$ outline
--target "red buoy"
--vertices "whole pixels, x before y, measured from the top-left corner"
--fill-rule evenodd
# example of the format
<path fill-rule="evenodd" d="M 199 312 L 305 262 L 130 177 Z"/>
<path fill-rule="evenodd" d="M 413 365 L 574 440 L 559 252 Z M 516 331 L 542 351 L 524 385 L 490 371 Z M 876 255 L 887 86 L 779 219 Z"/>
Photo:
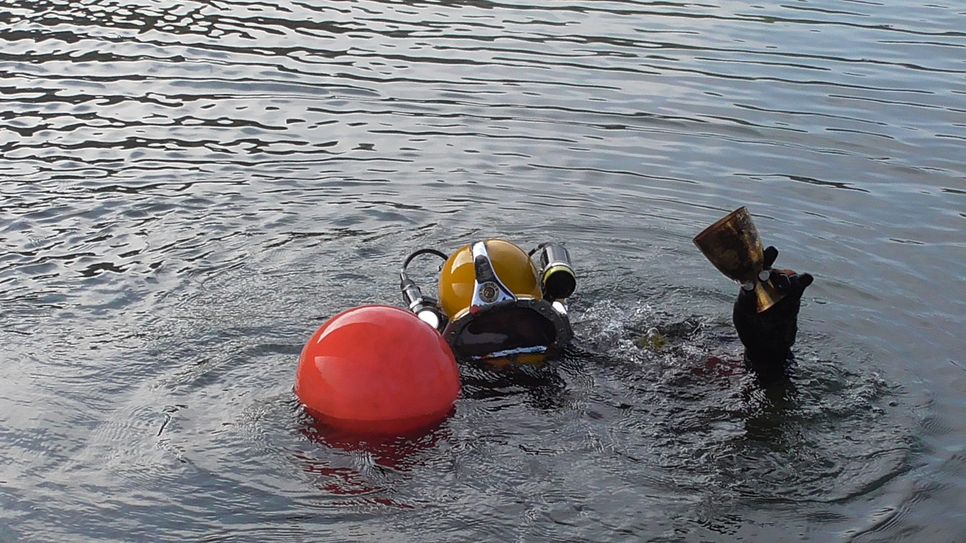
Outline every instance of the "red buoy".
<path fill-rule="evenodd" d="M 444 418 L 451 412 L 460 389 L 459 371 L 451 349 L 439 333 L 407 310 L 386 306 L 363 306 L 340 313 L 322 325 L 303 348 L 296 377 L 295 393 L 310 415 L 324 423 L 343 430 L 362 433 L 401 434 L 420 429 Z"/>

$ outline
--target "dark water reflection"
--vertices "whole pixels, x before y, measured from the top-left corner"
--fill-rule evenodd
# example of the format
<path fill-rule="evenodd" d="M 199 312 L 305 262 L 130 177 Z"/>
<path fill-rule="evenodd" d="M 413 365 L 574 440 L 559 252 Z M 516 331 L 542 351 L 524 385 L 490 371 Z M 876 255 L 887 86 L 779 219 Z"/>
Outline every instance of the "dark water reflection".
<path fill-rule="evenodd" d="M 146 0 L 40 1 L 5 1 L 0 22 L 0 540 L 409 541 L 960 540 L 966 528 L 960 504 L 966 488 L 964 320 L 966 81 L 966 9 L 949 2 L 595 2 L 548 3 L 328 1 L 158 3 Z M 541 372 L 506 375 L 466 367 L 464 393 L 452 418 L 422 435 L 362 443 L 326 433 L 301 414 L 290 393 L 298 351 L 324 317 L 360 303 L 397 301 L 393 271 L 407 251 L 424 244 L 450 250 L 475 237 L 495 235 L 531 245 L 549 238 L 566 240 L 578 262 L 582 283 L 572 306 L 578 339 L 567 358 Z M 798 367 L 788 386 L 763 389 L 740 368 L 740 347 L 730 327 L 731 286 L 691 247 L 691 235 L 738 205 L 749 205 L 766 240 L 782 249 L 779 263 L 816 274 L 803 308 Z M 642 341 L 653 328 L 670 338 L 662 349 Z"/>

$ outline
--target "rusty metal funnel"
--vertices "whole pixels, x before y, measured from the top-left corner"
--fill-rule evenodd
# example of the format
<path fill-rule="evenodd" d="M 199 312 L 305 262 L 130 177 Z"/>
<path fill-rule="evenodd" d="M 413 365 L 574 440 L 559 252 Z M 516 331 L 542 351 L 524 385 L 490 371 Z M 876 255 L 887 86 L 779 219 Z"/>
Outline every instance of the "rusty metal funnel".
<path fill-rule="evenodd" d="M 778 291 L 767 281 L 760 281 L 758 275 L 764 269 L 763 256 L 763 246 L 751 216 L 746 207 L 741 207 L 716 222 L 694 237 L 693 242 L 710 262 L 723 274 L 731 279 L 740 283 L 745 289 L 747 285 L 754 285 L 758 313 L 763 312 L 783 298 L 784 294 Z"/>

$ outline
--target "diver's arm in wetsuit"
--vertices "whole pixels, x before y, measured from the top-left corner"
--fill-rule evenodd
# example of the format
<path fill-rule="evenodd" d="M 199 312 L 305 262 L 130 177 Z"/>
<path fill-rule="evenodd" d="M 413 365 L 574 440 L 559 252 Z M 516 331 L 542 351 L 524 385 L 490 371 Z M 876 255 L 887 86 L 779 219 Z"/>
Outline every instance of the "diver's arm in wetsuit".
<path fill-rule="evenodd" d="M 808 273 L 798 274 L 791 270 L 772 270 L 771 277 L 772 286 L 785 294 L 784 298 L 762 313 L 757 312 L 754 292 L 741 289 L 734 305 L 733 320 L 739 337 L 745 348 L 745 364 L 765 381 L 772 381 L 782 377 L 786 368 L 792 359 L 792 347 L 795 342 L 797 331 L 797 319 L 804 290 L 813 282 L 813 277 Z M 773 247 L 768 247 L 765 251 L 764 259 L 765 269 L 770 269 L 779 252 Z"/>

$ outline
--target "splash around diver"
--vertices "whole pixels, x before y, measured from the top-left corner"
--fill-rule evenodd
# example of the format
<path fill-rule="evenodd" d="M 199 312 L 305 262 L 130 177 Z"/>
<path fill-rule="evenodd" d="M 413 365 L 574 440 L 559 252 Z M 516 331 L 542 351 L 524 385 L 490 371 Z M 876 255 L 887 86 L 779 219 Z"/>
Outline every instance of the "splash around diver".
<path fill-rule="evenodd" d="M 441 420 L 450 413 L 461 388 L 457 360 L 497 366 L 538 366 L 561 353 L 573 337 L 566 303 L 577 287 L 576 276 L 567 250 L 558 243 L 543 243 L 528 253 L 508 240 L 490 239 L 464 245 L 449 256 L 435 249 L 417 249 L 404 260 L 399 273 L 401 290 L 407 309 L 379 306 L 358 307 L 333 317 L 313 337 L 302 351 L 295 390 L 300 400 L 313 416 L 348 429 L 394 433 Z M 779 252 L 773 247 L 764 248 L 747 210 L 741 207 L 695 236 L 694 243 L 721 272 L 741 285 L 733 310 L 734 325 L 745 350 L 745 365 L 766 382 L 782 378 L 791 361 L 802 295 L 813 279 L 811 275 L 771 268 Z M 415 257 L 429 254 L 444 259 L 438 278 L 438 299 L 425 295 L 407 271 Z"/>

